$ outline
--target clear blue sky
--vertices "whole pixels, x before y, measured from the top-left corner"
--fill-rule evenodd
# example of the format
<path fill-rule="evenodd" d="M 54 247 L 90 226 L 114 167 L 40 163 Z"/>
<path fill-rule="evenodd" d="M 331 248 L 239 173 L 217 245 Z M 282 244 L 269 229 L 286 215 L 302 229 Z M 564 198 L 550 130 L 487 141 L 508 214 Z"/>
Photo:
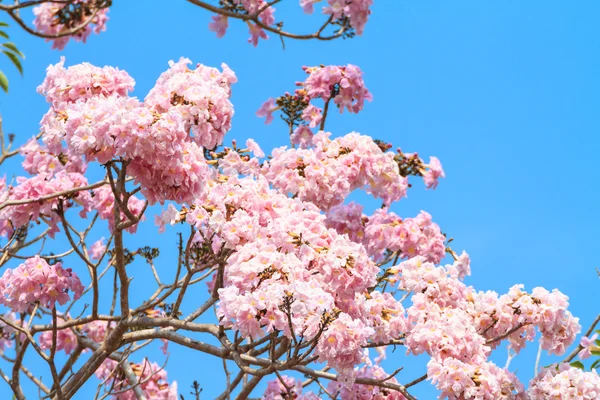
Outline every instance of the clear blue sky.
<path fill-rule="evenodd" d="M 47 104 L 34 90 L 45 76 L 45 67 L 65 55 L 67 66 L 86 61 L 96 64 L 117 66 L 128 71 L 138 82 L 133 94 L 143 98 L 170 60 L 183 56 L 214 67 L 225 61 L 236 73 L 240 82 L 234 85 L 232 100 L 236 108 L 233 127 L 226 140 L 253 137 L 267 150 L 287 143 L 286 127 L 277 121 L 268 127 L 253 114 L 266 98 L 294 89 L 294 82 L 303 79 L 302 65 L 354 63 L 362 68 L 374 99 L 360 115 L 332 115 L 327 127 L 335 136 L 357 131 L 392 143 L 406 151 L 440 157 L 447 175 L 436 191 L 425 191 L 419 182 L 393 210 L 402 216 L 415 216 L 421 208 L 431 213 L 444 232 L 455 238 L 453 246 L 458 251 L 466 250 L 471 255 L 473 275 L 466 280 L 478 289 L 505 292 L 515 283 L 561 290 L 570 297 L 572 311 L 586 328 L 599 310 L 592 299 L 600 285 L 595 269 L 599 267 L 597 234 L 600 221 L 597 155 L 600 151 L 600 77 L 600 3 L 591 0 L 574 2 L 509 0 L 500 2 L 460 1 L 377 0 L 363 37 L 326 43 L 286 41 L 285 52 L 276 37 L 254 48 L 246 42 L 247 27 L 233 21 L 225 38 L 219 40 L 206 28 L 211 16 L 184 1 L 116 1 L 111 10 L 107 33 L 92 36 L 86 45 L 71 42 L 63 52 L 52 51 L 50 44 L 11 28 L 11 36 L 26 55 L 24 79 L 19 77 L 4 60 L 1 68 L 10 75 L 10 95 L 0 94 L 0 107 L 6 132 L 15 132 L 18 143 L 36 134 Z M 178 380 L 184 395 L 193 378 L 204 386 L 203 399 L 213 398 L 223 388 L 219 364 L 173 346 L 168 368 L 169 378 Z M 403 384 L 424 373 L 424 359 L 416 363 L 399 348 L 385 365 L 391 370 L 405 364 L 399 379 Z M 533 344 L 510 364 L 525 382 L 531 379 L 537 344 Z M 287 0 L 278 15 L 293 15 L 285 26 L 306 29 L 296 0 Z M 156 237 L 150 218 L 135 243 L 164 243 L 169 236 Z M 422 383 L 413 393 L 429 399 L 434 392 Z M 76 399 L 89 399 L 96 386 L 88 384 Z M 11 175 L 19 170 L 11 164 L 0 173 Z M 506 353 L 501 349 L 497 362 L 503 366 Z"/>

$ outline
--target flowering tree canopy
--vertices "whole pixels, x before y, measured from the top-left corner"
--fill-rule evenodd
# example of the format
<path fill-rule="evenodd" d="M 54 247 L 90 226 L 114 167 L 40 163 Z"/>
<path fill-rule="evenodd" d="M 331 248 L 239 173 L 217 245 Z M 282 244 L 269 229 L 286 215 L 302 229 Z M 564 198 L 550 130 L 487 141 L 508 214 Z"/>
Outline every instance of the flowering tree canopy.
<path fill-rule="evenodd" d="M 428 212 L 399 217 L 390 207 L 408 195 L 412 180 L 423 179 L 426 189 L 435 189 L 445 176 L 441 161 L 434 156 L 423 158 L 357 132 L 335 134 L 327 131 L 326 121 L 334 111 L 360 113 L 373 99 L 360 67 L 353 65 L 305 66 L 293 91 L 268 98 L 255 114 L 270 124 L 279 115 L 289 133 L 290 144 L 267 152 L 251 137 L 242 145 L 226 139 L 235 109 L 230 99 L 238 77 L 225 63 L 217 68 L 182 59 L 170 63 L 143 99 L 131 96 L 136 82 L 126 71 L 84 63 L 65 67 L 66 60 L 50 66 L 38 90 L 48 103 L 48 112 L 41 117 L 40 133 L 16 150 L 2 133 L 0 164 L 8 158 L 20 156 L 26 175 L 0 180 L 0 302 L 5 312 L 0 318 L 0 351 L 13 368 L 0 374 L 15 399 L 25 399 L 23 385 L 36 386 L 42 398 L 71 399 L 88 380 L 98 382 L 97 398 L 174 400 L 189 397 L 167 373 L 169 342 L 185 347 L 197 357 L 222 358 L 228 383 L 218 398 L 309 399 L 414 399 L 410 388 L 427 380 L 448 399 L 599 399 L 600 379 L 594 369 L 600 361 L 595 360 L 588 372 L 580 360 L 600 355 L 595 323 L 578 339 L 582 327 L 569 310 L 568 297 L 559 291 L 516 284 L 505 294 L 479 290 L 462 282 L 471 271 L 469 255 L 451 248 L 451 241 Z M 247 22 L 253 45 L 270 33 L 293 39 L 331 39 L 363 33 L 373 0 L 300 0 L 303 11 L 310 14 L 320 4 L 326 20 L 316 34 L 287 33 L 273 15 L 278 1 L 246 0 L 210 2 L 188 1 L 215 14 L 209 28 L 222 37 L 231 18 Z M 62 49 L 70 39 L 85 41 L 90 34 L 105 31 L 111 1 L 29 1 L 0 7 L 28 31 L 53 41 L 53 47 Z M 545 366 L 530 383 L 522 382 L 507 366 L 497 366 L 490 358 L 492 351 L 503 343 L 515 354 L 537 339 L 542 351 L 562 356 L 572 344 L 580 344 L 558 364 Z M 180 228 L 177 256 L 170 267 L 157 263 L 160 248 L 130 248 L 127 233 L 154 229 L 156 234 Z M 402 347 L 408 355 L 427 355 L 427 367 L 407 383 L 395 378 L 401 367 L 385 372 L 382 363 L 388 349 Z M 154 293 L 140 301 L 131 293 L 141 290 L 130 266 L 142 259 L 148 268 L 134 272 L 153 276 Z M 357 189 L 378 200 L 382 206 L 370 215 L 349 197 Z M 32 246 L 52 239 L 66 248 L 62 254 L 36 253 Z M 166 360 L 151 360 L 145 353 L 148 343 L 160 341 Z M 46 364 L 47 375 L 39 377 L 31 372 L 26 361 L 34 357 Z M 24 24 L 17 11 L 34 5 L 35 29 Z M 163 207 L 152 229 L 144 216 L 150 206 Z M 105 226 L 106 237 L 93 237 L 94 226 Z M 194 311 L 183 314 L 182 303 L 192 304 Z M 191 396 L 200 397 L 198 383 Z M 101 170 L 101 180 L 90 179 Z"/>

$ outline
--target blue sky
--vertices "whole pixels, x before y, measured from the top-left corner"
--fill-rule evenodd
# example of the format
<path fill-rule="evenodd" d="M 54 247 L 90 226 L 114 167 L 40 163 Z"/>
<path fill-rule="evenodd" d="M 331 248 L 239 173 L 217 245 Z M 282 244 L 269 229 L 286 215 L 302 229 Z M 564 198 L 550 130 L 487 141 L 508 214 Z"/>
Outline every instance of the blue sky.
<path fill-rule="evenodd" d="M 352 63 L 361 67 L 374 100 L 359 114 L 332 114 L 327 127 L 336 136 L 356 131 L 390 142 L 406 151 L 439 157 L 448 176 L 435 191 L 426 191 L 420 182 L 392 210 L 404 217 L 414 216 L 422 209 L 428 211 L 447 234 L 455 238 L 453 248 L 470 253 L 473 273 L 466 281 L 479 289 L 505 292 L 515 283 L 561 290 L 570 297 L 572 311 L 586 328 L 597 313 L 591 298 L 599 289 L 597 230 L 600 222 L 597 155 L 600 150 L 600 77 L 600 26 L 597 22 L 600 4 L 592 0 L 576 2 L 507 0 L 503 2 L 378 0 L 362 37 L 325 43 L 286 41 L 285 51 L 275 36 L 255 48 L 246 43 L 247 27 L 233 21 L 225 38 L 218 39 L 206 28 L 211 15 L 185 2 L 148 0 L 144 2 L 118 2 L 111 8 L 107 32 L 90 37 L 87 44 L 70 43 L 64 52 L 51 51 L 51 45 L 13 28 L 8 33 L 26 55 L 24 79 L 5 62 L 1 67 L 10 77 L 10 95 L 0 94 L 0 106 L 5 132 L 15 132 L 19 143 L 36 134 L 47 104 L 34 90 L 45 77 L 45 67 L 65 55 L 67 66 L 86 61 L 94 64 L 119 66 L 138 81 L 133 95 L 143 98 L 170 60 L 184 56 L 207 65 L 218 66 L 225 61 L 237 74 L 239 81 L 233 88 L 234 122 L 226 140 L 253 137 L 267 150 L 287 143 L 286 127 L 277 121 L 268 127 L 253 114 L 265 99 L 293 90 L 295 81 L 304 79 L 303 65 Z M 195 378 L 204 386 L 203 398 L 211 398 L 221 392 L 220 364 L 172 346 L 168 369 L 170 378 L 178 380 L 183 394 Z M 404 383 L 424 373 L 424 360 L 414 361 L 399 348 L 386 363 L 389 370 L 405 365 L 398 379 Z M 295 0 L 278 8 L 275 16 L 290 16 L 285 27 L 305 31 L 319 19 L 305 18 Z M 537 344 L 533 344 L 510 364 L 524 381 L 531 379 Z M 157 237 L 150 217 L 140 235 L 128 238 L 130 245 L 166 242 L 172 235 Z M 429 399 L 434 392 L 425 384 L 415 387 L 414 394 Z M 20 173 L 15 162 L 2 166 L 1 175 Z M 96 389 L 88 384 L 76 398 L 87 399 Z M 497 359 L 503 366 L 506 353 L 502 350 Z M 371 210 L 377 204 L 362 196 Z"/>

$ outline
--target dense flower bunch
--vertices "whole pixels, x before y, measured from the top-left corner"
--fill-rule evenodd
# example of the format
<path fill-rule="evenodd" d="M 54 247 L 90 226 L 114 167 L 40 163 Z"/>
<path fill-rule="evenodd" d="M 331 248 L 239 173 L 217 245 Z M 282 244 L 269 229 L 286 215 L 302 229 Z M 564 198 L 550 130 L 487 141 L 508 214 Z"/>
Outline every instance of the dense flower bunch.
<path fill-rule="evenodd" d="M 415 218 L 408 218 L 402 219 L 394 213 L 384 209 L 377 209 L 372 216 L 368 217 L 362 214 L 363 206 L 352 202 L 332 207 L 327 214 L 327 224 L 342 234 L 347 234 L 354 241 L 363 244 L 371 256 L 377 260 L 381 260 L 386 250 L 399 254 L 401 258 L 411 258 L 418 255 L 426 256 L 430 262 L 439 263 L 445 255 L 445 237 L 441 232 L 439 226 L 432 222 L 431 215 L 423 211 Z"/>
<path fill-rule="evenodd" d="M 228 257 L 222 287 L 219 291 L 220 302 L 217 312 L 222 324 L 240 332 L 243 336 L 257 338 L 276 329 L 288 336 L 298 335 L 307 340 L 321 337 L 315 353 L 323 360 L 341 370 L 351 370 L 362 357 L 362 346 L 370 339 L 389 340 L 405 329 L 404 309 L 391 295 L 378 292 L 365 293 L 366 289 L 375 285 L 378 268 L 368 256 L 363 247 L 324 225 L 325 217 L 313 204 L 290 198 L 269 187 L 267 180 L 262 176 L 241 178 L 230 176 L 211 182 L 205 196 L 199 199 L 192 210 L 187 211 L 186 221 L 198 229 L 197 239 L 200 244 L 209 245 L 215 253 L 236 250 Z M 171 213 L 176 219 L 178 214 Z"/>
<path fill-rule="evenodd" d="M 391 273 L 399 273 L 399 288 L 414 293 L 412 299 L 413 305 L 408 310 L 408 321 L 412 325 L 404 343 L 410 351 L 416 354 L 427 352 L 432 358 L 428 365 L 428 377 L 448 398 L 457 399 L 473 397 L 484 399 L 509 398 L 521 398 L 523 391 L 522 386 L 513 375 L 487 361 L 491 348 L 497 346 L 499 341 L 496 337 L 507 334 L 511 347 L 517 351 L 524 346 L 525 340 L 533 340 L 535 333 L 534 327 L 538 328 L 542 336 L 542 348 L 561 355 L 566 347 L 572 343 L 580 329 L 579 321 L 566 310 L 568 304 L 566 296 L 557 291 L 551 293 L 541 288 L 536 288 L 529 294 L 521 290 L 522 286 L 514 286 L 507 295 L 499 296 L 492 292 L 476 292 L 459 281 L 468 271 L 468 258 L 460 256 L 454 264 L 444 267 L 436 267 L 419 255 L 392 268 Z"/>
<path fill-rule="evenodd" d="M 229 100 L 230 86 L 236 79 L 232 71 L 224 64 L 222 72 L 199 64 L 194 71 L 188 68 L 189 60 L 182 58 L 179 62 L 170 64 L 170 69 L 161 75 L 143 103 L 126 95 L 134 86 L 133 79 L 123 72 L 110 67 L 100 68 L 85 64 L 65 69 L 62 60 L 58 65 L 49 67 L 46 79 L 39 89 L 51 104 L 51 108 L 42 121 L 43 138 L 51 148 L 58 147 L 62 140 L 66 142 L 69 155 L 85 156 L 86 160 L 106 163 L 115 158 L 128 161 L 129 173 L 142 185 L 142 192 L 151 203 L 168 199 L 180 202 L 192 202 L 202 189 L 209 170 L 204 158 L 203 148 L 211 149 L 221 143 L 224 135 L 230 129 L 233 108 Z"/>
<path fill-rule="evenodd" d="M 69 291 L 73 292 L 73 299 L 79 299 L 84 289 L 77 275 L 69 269 L 63 269 L 60 262 L 50 265 L 43 259 L 38 256 L 33 256 L 14 269 L 6 269 L 0 280 L 0 303 L 10 308 L 16 312 L 25 312 L 32 303 L 39 302 L 41 306 L 53 308 L 56 302 L 62 305 L 71 299 Z"/>
<path fill-rule="evenodd" d="M 341 203 L 354 189 L 363 188 L 374 196 L 380 198 L 388 205 L 405 196 L 408 185 L 408 179 L 400 175 L 392 153 L 383 151 L 370 137 L 353 133 L 331 140 L 328 133 L 320 132 L 313 139 L 313 149 L 290 149 L 280 148 L 273 151 L 271 160 L 263 166 L 263 172 L 271 184 L 282 192 L 297 196 L 304 201 L 310 202 L 325 210 Z"/>
<path fill-rule="evenodd" d="M 573 400 L 577 399 L 588 400 L 600 398 L 600 377 L 596 371 L 586 372 L 580 369 L 571 367 L 567 364 L 559 364 L 559 365 L 546 368 L 530 382 L 530 386 L 527 392 L 530 400 Z"/>
<path fill-rule="evenodd" d="M 167 372 L 156 363 L 144 359 L 141 363 L 130 363 L 130 366 L 141 389 L 143 394 L 149 399 L 164 400 L 179 400 L 177 393 L 177 381 L 169 383 L 167 379 Z M 112 387 L 119 393 L 112 396 L 112 400 L 134 400 L 138 398 L 132 389 L 128 389 L 133 385 L 127 379 L 123 373 L 119 371 L 120 367 L 118 362 L 107 358 L 96 372 L 96 376 L 108 387 Z"/>
<path fill-rule="evenodd" d="M 357 66 L 349 64 L 345 66 L 334 66 L 302 67 L 308 75 L 306 81 L 295 83 L 302 88 L 296 90 L 294 95 L 287 94 L 277 99 L 269 98 L 257 112 L 257 116 L 266 118 L 266 124 L 272 122 L 273 118 L 272 113 L 280 109 L 286 114 L 300 113 L 300 120 L 303 124 L 295 132 L 296 142 L 302 142 L 301 137 L 309 135 L 311 131 L 305 132 L 308 127 L 313 128 L 320 124 L 324 117 L 322 109 L 316 106 L 311 102 L 319 99 L 328 104 L 331 99 L 341 112 L 345 109 L 355 114 L 362 110 L 365 100 L 372 101 L 372 95 L 364 84 L 362 71 Z M 297 116 L 290 119 L 295 123 Z"/>
<path fill-rule="evenodd" d="M 22 177 L 15 178 L 17 185 L 6 188 L 4 198 L 10 201 L 33 200 L 64 191 L 81 187 L 88 184 L 87 180 L 82 174 L 61 170 L 52 177 L 42 174 L 30 178 Z M 27 225 L 31 221 L 42 219 L 50 227 L 48 233 L 52 238 L 58 230 L 59 217 L 56 212 L 59 200 L 55 199 L 17 205 L 0 210 L 0 227 L 4 227 L 0 232 L 4 236 L 11 236 L 16 229 Z M 86 212 L 91 210 L 91 193 L 82 191 L 76 193 L 70 201 L 65 203 L 65 208 L 77 204 L 82 205 L 81 216 L 85 216 Z"/>
<path fill-rule="evenodd" d="M 346 66 L 334 66 L 302 67 L 309 77 L 303 82 L 298 82 L 297 85 L 303 87 L 309 99 L 313 100 L 319 98 L 326 102 L 332 99 L 342 113 L 345 108 L 350 112 L 357 113 L 363 108 L 365 100 L 372 101 L 372 94 L 366 89 L 360 68 L 354 65 L 349 64 Z M 310 119 L 305 116 L 305 120 Z"/>
<path fill-rule="evenodd" d="M 76 31 L 65 36 L 54 39 L 46 39 L 53 40 L 53 49 L 62 50 L 71 38 L 77 41 L 81 41 L 85 43 L 89 35 L 93 32 L 97 34 L 106 30 L 106 26 L 108 9 L 105 1 L 99 0 L 75 0 L 69 4 L 49 2 L 40 4 L 33 9 L 35 18 L 33 22 L 37 31 L 45 35 L 57 35 L 66 34 L 69 32 Z"/>

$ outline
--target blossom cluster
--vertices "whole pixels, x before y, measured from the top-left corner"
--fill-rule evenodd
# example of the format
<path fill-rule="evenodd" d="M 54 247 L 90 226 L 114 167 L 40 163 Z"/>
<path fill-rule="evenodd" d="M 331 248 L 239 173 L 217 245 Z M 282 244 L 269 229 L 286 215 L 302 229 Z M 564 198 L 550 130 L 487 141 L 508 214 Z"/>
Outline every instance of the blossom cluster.
<path fill-rule="evenodd" d="M 75 0 L 69 4 L 54 2 L 44 2 L 33 8 L 33 13 L 35 17 L 33 22 L 37 31 L 45 35 L 65 35 L 54 39 L 46 39 L 52 40 L 54 49 L 62 50 L 71 38 L 77 41 L 81 41 L 85 43 L 89 35 L 93 32 L 97 34 L 106 30 L 108 8 L 101 5 L 102 1 L 96 0 Z"/>
<path fill-rule="evenodd" d="M 349 64 L 345 66 L 331 66 L 306 67 L 302 69 L 309 75 L 305 81 L 295 83 L 302 89 L 297 89 L 294 95 L 287 94 L 280 97 L 276 100 L 272 98 L 268 99 L 257 112 L 257 116 L 266 118 L 265 124 L 273 121 L 272 113 L 282 108 L 285 113 L 299 113 L 302 124 L 295 131 L 293 135 L 293 143 L 300 144 L 305 148 L 309 144 L 312 133 L 309 128 L 314 128 L 321 123 L 324 117 L 324 111 L 313 103 L 317 98 L 328 104 L 331 99 L 341 112 L 345 109 L 356 114 L 362 110 L 365 100 L 372 101 L 372 95 L 365 86 L 361 69 L 355 65 Z"/>
<path fill-rule="evenodd" d="M 116 393 L 112 395 L 112 400 L 134 400 L 138 398 L 135 393 L 130 387 L 138 382 L 144 396 L 149 399 L 166 400 L 179 400 L 176 380 L 169 384 L 167 377 L 167 372 L 155 362 L 150 362 L 146 358 L 140 363 L 130 363 L 130 366 L 135 376 L 135 382 L 129 382 L 126 376 L 121 372 L 119 372 L 120 367 L 118 362 L 111 359 L 106 359 L 94 374 L 108 387 L 113 388 Z"/>
<path fill-rule="evenodd" d="M 401 218 L 386 208 L 378 209 L 369 217 L 362 214 L 363 206 L 352 202 L 332 207 L 328 212 L 326 221 L 329 226 L 335 229 L 341 234 L 347 234 L 352 240 L 363 244 L 370 256 L 377 260 L 381 260 L 386 250 L 399 254 L 401 258 L 411 258 L 418 255 L 426 257 L 428 261 L 438 263 L 445 257 L 445 237 L 436 223 L 432 222 L 431 215 L 423 211 L 415 218 Z"/>
<path fill-rule="evenodd" d="M 49 67 L 46 79 L 38 89 L 51 104 L 51 108 L 42 121 L 44 140 L 51 149 L 58 147 L 62 141 L 66 142 L 69 156 L 85 156 L 86 160 L 106 163 L 116 158 L 128 161 L 128 173 L 142 186 L 142 194 L 152 203 L 173 200 L 180 202 L 192 202 L 203 188 L 206 177 L 209 173 L 203 151 L 221 144 L 224 134 L 230 129 L 233 107 L 229 100 L 230 86 L 236 79 L 232 71 L 223 63 L 223 72 L 199 64 L 195 70 L 188 69 L 189 60 L 182 58 L 179 62 L 170 64 L 169 70 L 162 74 L 154 87 L 143 102 L 126 95 L 134 86 L 134 80 L 122 71 L 108 67 L 101 68 L 85 64 L 64 69 L 62 60 L 58 65 Z"/>
<path fill-rule="evenodd" d="M 553 366 L 546 368 L 531 381 L 527 393 L 530 400 L 586 400 L 596 399 L 600 398 L 600 377 L 596 371 L 586 372 L 578 368 L 574 368 L 567 364 L 562 363 L 557 366 Z"/>
<path fill-rule="evenodd" d="M 534 340 L 536 327 L 541 334 L 542 348 L 552 353 L 561 354 L 572 343 L 580 329 L 578 321 L 567 310 L 567 297 L 557 291 L 549 292 L 541 288 L 535 288 L 530 294 L 523 291 L 520 285 L 511 288 L 508 294 L 500 296 L 493 292 L 477 292 L 460 281 L 468 270 L 468 257 L 464 254 L 451 265 L 437 267 L 422 256 L 415 257 L 401 263 L 396 267 L 391 268 L 390 272 L 398 275 L 399 289 L 414 293 L 412 297 L 413 306 L 407 309 L 409 328 L 405 341 L 406 348 L 414 354 L 427 353 L 432 357 L 428 365 L 428 377 L 444 395 L 451 399 L 470 398 L 492 399 L 501 398 L 523 398 L 524 389 L 515 377 L 507 371 L 496 366 L 487 360 L 492 348 L 498 345 L 501 337 L 507 336 L 511 347 L 517 352 L 523 347 L 526 340 Z"/>
<path fill-rule="evenodd" d="M 366 290 L 375 285 L 378 268 L 370 258 L 361 244 L 355 243 L 324 224 L 325 217 L 314 204 L 290 198 L 272 188 L 264 176 L 253 177 L 222 176 L 208 184 L 208 189 L 190 210 L 185 210 L 185 220 L 199 230 L 196 239 L 199 244 L 208 244 L 216 255 L 223 251 L 232 252 L 227 259 L 222 283 L 218 288 L 220 301 L 217 312 L 222 325 L 238 330 L 244 337 L 258 338 L 277 329 L 289 337 L 299 336 L 306 340 L 318 339 L 315 351 L 319 358 L 342 371 L 351 371 L 362 358 L 362 347 L 370 340 L 390 340 L 406 329 L 404 307 L 390 295 Z M 169 215 L 175 220 L 182 214 L 170 211 Z M 212 280 L 211 289 L 219 282 Z"/>
<path fill-rule="evenodd" d="M 76 274 L 70 269 L 63 269 L 61 263 L 49 264 L 42 258 L 36 255 L 13 269 L 6 269 L 0 280 L 0 304 L 7 306 L 16 312 L 23 312 L 29 309 L 32 303 L 39 302 L 41 306 L 53 308 L 56 303 L 62 305 L 71 299 L 69 292 L 73 292 L 73 299 L 78 299 L 81 295 L 84 288 Z"/>
<path fill-rule="evenodd" d="M 263 173 L 274 187 L 284 193 L 288 193 L 304 201 L 310 202 L 325 210 L 342 203 L 353 190 L 363 188 L 375 197 L 380 198 L 388 205 L 404 197 L 408 186 L 408 179 L 399 174 L 398 167 L 393 158 L 394 154 L 390 152 L 385 152 L 369 137 L 354 132 L 332 140 L 329 133 L 321 132 L 313 137 L 314 149 L 293 149 L 279 148 L 274 150 L 271 158 L 263 167 Z"/>

